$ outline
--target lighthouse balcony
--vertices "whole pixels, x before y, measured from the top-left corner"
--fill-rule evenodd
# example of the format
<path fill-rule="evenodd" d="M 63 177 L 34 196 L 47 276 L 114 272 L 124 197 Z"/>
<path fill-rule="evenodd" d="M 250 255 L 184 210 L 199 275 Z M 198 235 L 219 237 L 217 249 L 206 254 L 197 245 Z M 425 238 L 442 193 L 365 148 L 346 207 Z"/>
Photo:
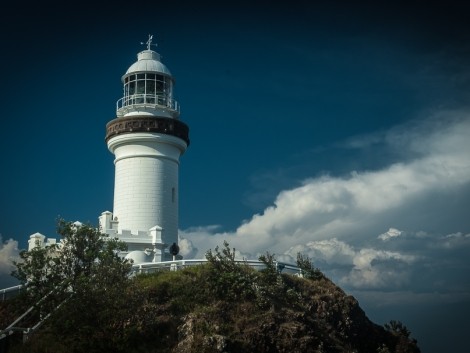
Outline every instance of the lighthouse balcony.
<path fill-rule="evenodd" d="M 180 107 L 177 101 L 169 98 L 165 95 L 147 94 L 137 94 L 133 95 L 126 96 L 118 100 L 116 105 L 117 115 L 118 117 L 122 117 L 131 112 L 138 111 L 147 111 L 149 112 L 162 110 L 169 111 L 171 115 L 176 117 L 179 116 L 180 111 Z"/>

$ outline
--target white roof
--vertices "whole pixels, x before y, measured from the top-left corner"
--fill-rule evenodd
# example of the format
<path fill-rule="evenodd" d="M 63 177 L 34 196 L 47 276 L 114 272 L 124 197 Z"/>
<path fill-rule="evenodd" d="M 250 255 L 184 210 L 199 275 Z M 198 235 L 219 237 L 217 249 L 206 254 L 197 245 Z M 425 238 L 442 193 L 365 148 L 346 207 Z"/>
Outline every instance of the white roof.
<path fill-rule="evenodd" d="M 150 50 L 145 50 L 137 54 L 138 61 L 131 65 L 124 76 L 127 76 L 128 74 L 140 72 L 157 72 L 162 73 L 166 75 L 171 76 L 171 74 L 167 67 L 160 61 L 160 56 L 157 52 Z"/>
<path fill-rule="evenodd" d="M 39 237 L 43 239 L 46 237 L 44 235 L 38 232 L 37 232 L 33 234 L 29 237 L 32 238 L 34 237 L 37 238 Z"/>

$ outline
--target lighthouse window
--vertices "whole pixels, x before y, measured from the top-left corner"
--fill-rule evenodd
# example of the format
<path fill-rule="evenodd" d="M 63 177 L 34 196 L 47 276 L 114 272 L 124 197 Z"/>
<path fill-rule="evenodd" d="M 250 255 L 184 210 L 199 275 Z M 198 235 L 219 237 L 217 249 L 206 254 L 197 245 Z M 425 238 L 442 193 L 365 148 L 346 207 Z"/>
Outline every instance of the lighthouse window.
<path fill-rule="evenodd" d="M 146 102 L 151 104 L 155 104 L 155 81 L 151 81 L 147 80 L 146 83 Z"/>
<path fill-rule="evenodd" d="M 144 94 L 145 92 L 145 81 L 143 80 L 138 80 L 137 83 L 137 94 Z"/>
<path fill-rule="evenodd" d="M 175 201 L 175 197 L 176 197 L 175 193 L 175 189 L 173 186 L 172 191 L 172 200 L 173 204 Z"/>
<path fill-rule="evenodd" d="M 146 93 L 149 94 L 155 94 L 155 81 L 147 81 L 147 86 Z"/>
<path fill-rule="evenodd" d="M 135 93 L 135 82 L 130 82 L 129 85 L 129 94 L 132 95 Z"/>
<path fill-rule="evenodd" d="M 156 94 L 160 95 L 163 94 L 163 82 L 157 81 L 156 84 Z"/>

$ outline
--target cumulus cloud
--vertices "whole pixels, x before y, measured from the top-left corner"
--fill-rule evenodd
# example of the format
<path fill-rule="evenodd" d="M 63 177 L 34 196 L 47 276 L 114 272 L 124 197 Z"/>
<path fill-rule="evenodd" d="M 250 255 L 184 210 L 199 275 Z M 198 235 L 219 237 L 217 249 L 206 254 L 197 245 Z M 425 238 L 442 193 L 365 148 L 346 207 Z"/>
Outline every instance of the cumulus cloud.
<path fill-rule="evenodd" d="M 178 243 L 178 244 L 180 248 L 179 254 L 183 256 L 183 258 L 191 259 L 192 258 L 197 254 L 198 250 L 196 247 L 194 247 L 193 243 L 187 239 L 183 238 L 180 236 Z"/>
<path fill-rule="evenodd" d="M 460 232 L 456 232 L 458 233 L 447 234 L 449 235 L 444 236 L 443 241 L 441 246 L 442 246 L 449 249 L 458 247 L 461 248 L 469 244 L 470 240 L 470 234 L 464 234 Z"/>
<path fill-rule="evenodd" d="M 19 259 L 18 242 L 12 239 L 7 240 L 4 242 L 0 234 L 0 289 L 10 285 L 12 285 L 16 282 L 10 275 L 14 268 L 13 261 Z"/>
<path fill-rule="evenodd" d="M 418 286 L 424 290 L 434 290 L 445 283 L 448 287 L 454 276 L 454 284 L 458 283 L 459 270 L 450 276 L 444 276 L 449 266 L 468 267 L 466 260 L 457 254 L 458 249 L 466 248 L 470 242 L 468 234 L 468 221 L 459 200 L 469 200 L 470 191 L 470 115 L 463 111 L 437 112 L 427 120 L 411 122 L 377 134 L 351 139 L 344 147 L 359 149 L 375 148 L 379 145 L 385 150 L 395 150 L 401 159 L 376 170 L 356 170 L 345 176 L 324 175 L 319 177 L 307 179 L 299 186 L 279 193 L 271 206 L 242 224 L 232 233 L 221 233 L 216 226 L 182 231 L 185 238 L 193 242 L 200 251 L 194 256 L 203 257 L 206 250 L 222 244 L 224 240 L 245 254 L 254 257 L 267 251 L 275 253 L 279 260 L 294 261 L 298 252 L 307 254 L 335 280 L 354 290 L 402 288 L 409 291 Z M 455 290 L 468 290 L 465 286 L 456 285 Z M 454 259 L 443 261 L 448 255 L 453 255 Z M 420 276 L 420 271 L 427 270 L 426 274 Z"/>
<path fill-rule="evenodd" d="M 339 241 L 335 238 L 316 241 L 309 242 L 302 248 L 295 246 L 288 250 L 286 253 L 294 257 L 295 257 L 297 253 L 302 253 L 307 255 L 311 258 L 330 265 L 332 264 L 343 265 L 351 265 L 356 254 L 355 250 L 349 245 L 344 242 Z"/>
<path fill-rule="evenodd" d="M 272 247 L 273 242 L 280 245 L 275 250 L 287 245 L 297 238 L 301 239 L 342 237 L 361 232 L 365 238 L 371 225 L 380 224 L 386 218 L 390 219 L 400 211 L 410 207 L 431 194 L 441 193 L 444 198 L 449 192 L 456 192 L 463 185 L 468 185 L 470 178 L 470 156 L 467 152 L 470 148 L 467 136 L 470 132 L 469 120 L 448 119 L 449 126 L 444 128 L 433 120 L 422 124 L 423 136 L 418 136 L 417 127 L 411 129 L 410 136 L 401 130 L 396 132 L 397 136 L 386 136 L 393 149 L 400 142 L 403 149 L 419 152 L 420 156 L 408 161 L 395 163 L 380 170 L 368 171 L 352 171 L 348 177 L 323 176 L 306 180 L 300 187 L 280 192 L 273 205 L 265 209 L 263 213 L 255 216 L 236 230 L 236 236 L 250 239 L 250 243 L 257 246 Z M 421 211 L 416 208 L 415 215 Z M 378 231 L 377 227 L 371 231 Z"/>
<path fill-rule="evenodd" d="M 399 288 L 408 283 L 410 272 L 410 265 L 415 261 L 416 257 L 412 255 L 408 255 L 399 253 L 373 249 L 360 249 L 353 260 L 354 267 L 348 276 L 344 277 L 339 281 L 351 288 Z"/>
<path fill-rule="evenodd" d="M 401 236 L 403 232 L 394 228 L 390 228 L 387 232 L 384 233 L 379 235 L 378 238 L 384 241 L 387 241 L 393 238 Z"/>
<path fill-rule="evenodd" d="M 371 248 L 356 249 L 350 245 L 335 238 L 316 241 L 308 242 L 305 246 L 294 246 L 285 253 L 295 258 L 298 252 L 308 256 L 313 260 L 317 267 L 321 267 L 325 272 L 333 274 L 341 284 L 351 288 L 373 288 L 396 287 L 406 283 L 408 276 L 406 271 L 412 263 L 416 260 L 416 256 L 403 254 L 396 252 Z"/>

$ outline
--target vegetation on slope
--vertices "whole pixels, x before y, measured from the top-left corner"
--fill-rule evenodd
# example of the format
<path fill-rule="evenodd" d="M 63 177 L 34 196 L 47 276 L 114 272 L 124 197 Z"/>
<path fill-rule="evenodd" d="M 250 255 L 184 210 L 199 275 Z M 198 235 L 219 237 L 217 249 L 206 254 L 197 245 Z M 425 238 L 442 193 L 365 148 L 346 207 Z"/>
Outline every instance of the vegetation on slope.
<path fill-rule="evenodd" d="M 312 266 L 311 260 L 299 254 L 297 262 L 303 273 L 303 277 L 279 273 L 274 256 L 269 253 L 259 258 L 266 265 L 264 270 L 259 271 L 235 261 L 234 251 L 224 242 L 224 247 L 207 253 L 208 264 L 175 271 L 165 271 L 132 277 L 118 274 L 118 278 L 111 276 L 113 284 L 101 275 L 88 276 L 86 289 L 69 295 L 64 303 L 55 311 L 42 327 L 23 344 L 19 342 L 11 348 L 11 352 L 163 352 L 173 353 L 236 352 L 360 352 L 395 353 L 419 352 L 416 341 L 410 337 L 410 332 L 399 321 L 393 321 L 383 327 L 375 324 L 368 319 L 354 298 L 346 294 Z M 25 298 L 17 298 L 1 310 L 12 309 L 13 303 L 24 308 Z M 114 264 L 120 268 L 126 264 L 118 261 Z M 110 273 L 104 272 L 105 277 Z"/>

